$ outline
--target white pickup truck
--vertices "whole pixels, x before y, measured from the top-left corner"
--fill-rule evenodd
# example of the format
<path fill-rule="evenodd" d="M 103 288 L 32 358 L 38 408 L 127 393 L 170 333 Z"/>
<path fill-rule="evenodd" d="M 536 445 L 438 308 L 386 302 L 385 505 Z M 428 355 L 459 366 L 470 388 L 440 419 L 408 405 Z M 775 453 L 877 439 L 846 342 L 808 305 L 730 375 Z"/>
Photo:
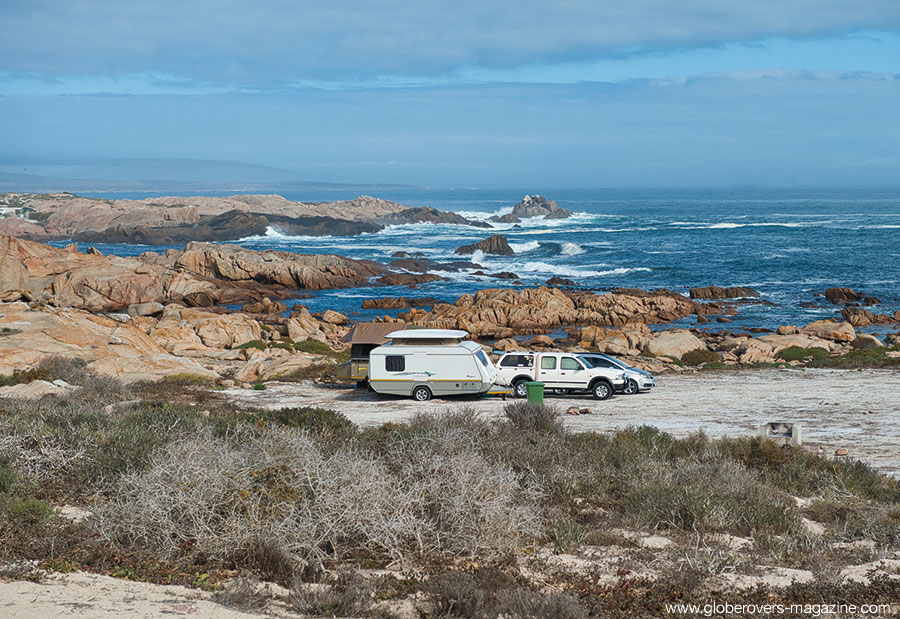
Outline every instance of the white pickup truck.
<path fill-rule="evenodd" d="M 516 397 L 525 397 L 527 393 L 525 384 L 530 381 L 543 382 L 545 389 L 565 393 L 573 391 L 589 391 L 596 399 L 605 400 L 612 396 L 615 390 L 623 390 L 626 380 L 625 373 L 617 368 L 596 368 L 578 358 L 578 354 L 551 352 L 546 353 L 513 351 L 505 353 L 499 360 L 495 384 L 513 387 Z"/>

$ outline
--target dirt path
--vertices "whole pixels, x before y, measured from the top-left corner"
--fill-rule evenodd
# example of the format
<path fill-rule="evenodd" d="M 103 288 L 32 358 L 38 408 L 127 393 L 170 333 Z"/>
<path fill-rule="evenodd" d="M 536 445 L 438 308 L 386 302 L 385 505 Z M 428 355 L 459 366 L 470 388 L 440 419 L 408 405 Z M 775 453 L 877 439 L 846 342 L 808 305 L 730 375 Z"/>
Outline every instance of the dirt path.
<path fill-rule="evenodd" d="M 772 421 L 802 422 L 804 444 L 812 449 L 821 448 L 829 455 L 839 448 L 848 448 L 850 457 L 861 459 L 890 474 L 900 475 L 900 370 L 859 370 L 793 369 L 659 375 L 655 391 L 634 396 L 619 395 L 608 401 L 598 402 L 587 396 L 546 398 L 564 409 L 572 405 L 591 408 L 593 414 L 564 418 L 573 430 L 613 431 L 632 425 L 649 424 L 676 435 L 684 435 L 701 429 L 712 437 L 754 435 L 761 423 Z M 241 403 L 269 408 L 293 406 L 318 406 L 338 410 L 361 427 L 405 419 L 418 411 L 441 411 L 469 404 L 488 416 L 499 416 L 504 402 L 498 399 L 445 398 L 424 403 L 352 389 L 336 389 L 306 384 L 271 383 L 266 391 L 230 389 L 226 395 Z"/>

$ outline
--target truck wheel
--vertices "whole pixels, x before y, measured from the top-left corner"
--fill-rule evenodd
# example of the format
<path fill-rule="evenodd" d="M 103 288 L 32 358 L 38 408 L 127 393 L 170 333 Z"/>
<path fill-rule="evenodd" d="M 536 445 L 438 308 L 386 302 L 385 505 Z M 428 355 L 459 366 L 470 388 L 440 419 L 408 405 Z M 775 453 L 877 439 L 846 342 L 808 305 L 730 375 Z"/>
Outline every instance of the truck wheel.
<path fill-rule="evenodd" d="M 628 379 L 624 388 L 623 391 L 624 394 L 629 395 L 637 394 L 639 391 L 639 387 L 637 382 L 633 379 Z"/>
<path fill-rule="evenodd" d="M 526 384 L 528 381 L 524 379 L 519 379 L 513 383 L 513 388 L 515 397 L 519 398 L 523 398 L 527 397 L 527 389 Z"/>
<path fill-rule="evenodd" d="M 612 396 L 613 390 L 612 386 L 606 380 L 599 380 L 592 386 L 591 390 L 594 398 L 600 400 L 604 400 L 608 399 Z"/>
<path fill-rule="evenodd" d="M 420 402 L 423 402 L 431 399 L 432 395 L 431 391 L 428 387 L 424 386 L 418 386 L 413 390 L 412 395 L 413 399 Z"/>

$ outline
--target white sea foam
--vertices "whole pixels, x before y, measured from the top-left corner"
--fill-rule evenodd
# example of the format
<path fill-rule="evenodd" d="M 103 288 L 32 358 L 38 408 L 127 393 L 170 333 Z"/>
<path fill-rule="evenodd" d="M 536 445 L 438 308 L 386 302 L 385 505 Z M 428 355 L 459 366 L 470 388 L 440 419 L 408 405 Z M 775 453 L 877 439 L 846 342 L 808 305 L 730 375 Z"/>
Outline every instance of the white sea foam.
<path fill-rule="evenodd" d="M 478 221 L 486 221 L 491 217 L 504 215 L 512 212 L 513 208 L 512 206 L 506 206 L 494 211 L 475 211 L 459 210 L 455 212 L 465 218 Z"/>
<path fill-rule="evenodd" d="M 559 275 L 573 277 L 595 277 L 624 274 L 632 272 L 651 271 L 651 269 L 644 267 L 622 267 L 606 270 L 592 270 L 538 261 L 528 261 L 530 262 L 508 264 L 505 268 L 525 277 L 531 274 L 540 275 Z M 605 266 L 602 263 L 595 266 Z"/>
<path fill-rule="evenodd" d="M 835 220 L 826 220 L 815 222 L 766 222 L 746 223 L 724 222 L 713 223 L 703 222 L 671 222 L 667 225 L 682 229 L 731 229 L 747 227 L 781 227 L 794 228 L 817 227 L 835 223 Z"/>
<path fill-rule="evenodd" d="M 585 250 L 579 245 L 575 243 L 569 242 L 564 242 L 562 245 L 561 253 L 565 255 L 573 256 L 585 253 Z"/>
<path fill-rule="evenodd" d="M 305 236 L 300 235 L 294 236 L 285 234 L 270 226 L 268 226 L 264 235 L 254 235 L 242 238 L 233 243 L 252 242 L 295 242 L 302 241 L 307 242 L 321 240 L 323 237 Z"/>
<path fill-rule="evenodd" d="M 541 244 L 537 241 L 529 241 L 524 243 L 509 243 L 510 246 L 514 251 L 517 254 L 528 252 L 539 248 Z"/>

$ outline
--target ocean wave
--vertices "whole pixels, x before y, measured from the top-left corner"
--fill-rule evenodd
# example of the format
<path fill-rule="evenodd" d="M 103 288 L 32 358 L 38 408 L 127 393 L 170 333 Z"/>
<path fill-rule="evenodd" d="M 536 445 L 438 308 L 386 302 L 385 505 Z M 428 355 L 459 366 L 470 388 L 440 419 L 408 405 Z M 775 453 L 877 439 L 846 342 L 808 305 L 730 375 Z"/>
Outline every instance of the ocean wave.
<path fill-rule="evenodd" d="M 231 241 L 232 243 L 255 242 L 306 242 L 319 240 L 323 237 L 296 235 L 288 235 L 281 232 L 270 226 L 266 230 L 265 234 L 261 235 L 253 235 L 239 239 L 235 241 Z"/>
<path fill-rule="evenodd" d="M 532 251 L 540 247 L 540 242 L 536 241 L 530 241 L 523 243 L 509 243 L 510 246 L 516 254 Z"/>
<path fill-rule="evenodd" d="M 633 272 L 648 272 L 652 270 L 645 267 L 622 267 L 606 270 L 591 270 L 556 264 L 552 264 L 540 261 L 530 261 L 523 263 L 517 263 L 509 264 L 506 268 L 518 274 L 561 275 L 571 277 L 596 277 L 625 274 Z"/>
<path fill-rule="evenodd" d="M 578 255 L 586 252 L 581 246 L 575 243 L 571 242 L 564 242 L 562 245 L 561 252 L 562 254 L 570 256 Z"/>
<path fill-rule="evenodd" d="M 815 222 L 763 222 L 747 223 L 725 222 L 712 223 L 706 222 L 670 222 L 668 225 L 677 229 L 691 230 L 692 229 L 731 229 L 747 227 L 780 227 L 795 228 L 820 227 L 829 224 L 837 223 L 834 219 Z"/>
<path fill-rule="evenodd" d="M 478 221 L 488 221 L 491 217 L 498 216 L 498 217 L 512 212 L 514 206 L 506 206 L 494 211 L 478 211 L 460 210 L 454 211 L 459 215 L 468 219 Z"/>

